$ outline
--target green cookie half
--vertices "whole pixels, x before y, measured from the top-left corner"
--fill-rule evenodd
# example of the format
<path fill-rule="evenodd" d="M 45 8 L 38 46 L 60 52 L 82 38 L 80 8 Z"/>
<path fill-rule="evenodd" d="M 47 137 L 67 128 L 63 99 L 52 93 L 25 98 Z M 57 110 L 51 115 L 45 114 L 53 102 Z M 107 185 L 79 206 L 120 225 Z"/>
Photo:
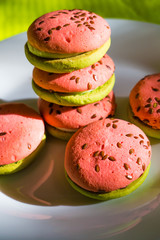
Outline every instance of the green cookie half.
<path fill-rule="evenodd" d="M 144 172 L 138 179 L 134 181 L 125 188 L 116 190 L 106 193 L 96 193 L 85 190 L 80 187 L 71 180 L 65 170 L 65 175 L 67 180 L 69 183 L 75 190 L 88 197 L 99 200 L 104 201 L 112 199 L 119 198 L 125 196 L 129 194 L 135 190 L 143 183 L 147 176 L 148 175 L 151 163 L 150 163 L 147 168 Z"/>
<path fill-rule="evenodd" d="M 99 48 L 98 49 L 83 53 L 75 56 L 62 58 L 47 58 L 38 56 L 29 51 L 28 45 L 26 42 L 25 47 L 25 54 L 29 62 L 36 67 L 40 69 L 48 72 L 61 73 L 65 73 L 74 71 L 80 69 L 85 68 L 93 64 L 101 59 L 105 54 L 109 48 L 111 43 L 111 42 L 110 38 L 108 41 Z M 57 53 L 55 57 L 58 57 Z"/>
<path fill-rule="evenodd" d="M 44 135 L 41 142 L 37 148 L 28 156 L 25 158 L 14 163 L 12 163 L 4 165 L 0 165 L 0 175 L 3 175 L 12 174 L 21 170 L 28 166 L 34 159 L 35 157 L 41 149 L 42 148 L 44 144 L 46 139 L 46 135 L 44 133 Z"/>
<path fill-rule="evenodd" d="M 135 117 L 132 111 L 130 105 L 128 108 L 128 117 L 131 122 L 140 128 L 141 128 L 144 133 L 148 136 L 158 139 L 160 139 L 160 130 L 158 129 L 154 129 L 148 125 L 142 122 L 139 118 Z"/>
<path fill-rule="evenodd" d="M 88 104 L 93 103 L 99 101 L 108 95 L 113 88 L 113 87 L 115 83 L 115 75 L 113 74 L 111 78 L 105 83 L 101 86 L 100 86 L 93 90 L 89 91 L 68 94 L 64 93 L 56 92 L 51 92 L 47 90 L 43 89 L 37 85 L 36 85 L 34 81 L 32 81 L 32 87 L 36 94 L 41 98 L 49 102 L 51 102 L 59 105 L 68 106 L 79 106 Z"/>
<path fill-rule="evenodd" d="M 67 141 L 71 138 L 74 133 L 75 132 L 69 132 L 60 130 L 56 128 L 55 127 L 48 124 L 44 124 L 46 125 L 46 130 L 53 136 L 59 139 Z"/>

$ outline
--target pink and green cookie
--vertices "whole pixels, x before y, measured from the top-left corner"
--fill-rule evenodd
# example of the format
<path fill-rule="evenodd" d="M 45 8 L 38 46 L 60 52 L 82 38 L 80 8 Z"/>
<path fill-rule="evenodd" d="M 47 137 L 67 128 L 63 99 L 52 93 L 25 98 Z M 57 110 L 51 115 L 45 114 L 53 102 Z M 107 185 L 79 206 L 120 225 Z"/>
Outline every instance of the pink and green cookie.
<path fill-rule="evenodd" d="M 149 136 L 160 139 L 160 73 L 156 74 L 149 75 L 145 77 L 139 81 L 137 83 L 132 89 L 129 97 L 130 105 L 128 112 L 129 118 L 132 122 L 138 126 Z"/>
<path fill-rule="evenodd" d="M 115 81 L 114 70 L 115 68 L 113 60 L 106 54 L 99 61 L 86 68 L 74 71 L 74 72 L 62 74 L 52 73 L 41 70 L 37 68 L 34 68 L 33 73 L 33 79 L 32 83 L 33 89 L 39 97 L 45 100 L 59 105 L 70 106 L 77 106 L 89 104 L 100 100 L 107 96 L 113 88 Z"/>
<path fill-rule="evenodd" d="M 4 104 L 0 104 L 0 175 L 10 174 L 18 171 L 26 167 L 34 158 L 43 145 L 45 138 L 45 131 L 43 119 L 41 117 L 36 111 L 24 104 L 20 103 L 6 103 Z"/>
<path fill-rule="evenodd" d="M 110 46 L 110 42 L 111 30 L 109 25 L 105 19 L 94 13 L 83 10 L 73 9 L 75 10 L 60 10 L 53 12 L 48 13 L 40 17 L 33 22 L 30 26 L 27 32 L 28 40 L 25 46 L 25 51 L 27 59 L 36 67 L 45 71 L 59 73 L 75 71 L 75 70 L 87 67 L 93 64 L 102 58 Z"/>
<path fill-rule="evenodd" d="M 130 193 L 140 186 L 145 179 L 149 171 L 151 156 L 151 148 L 149 140 L 142 130 L 133 124 L 123 120 L 109 118 L 91 123 L 77 131 L 71 138 L 66 146 L 65 159 L 65 164 L 64 162 L 66 177 L 72 187 L 86 196 L 100 200 L 106 200 L 124 196 Z"/>
<path fill-rule="evenodd" d="M 109 116 L 113 116 L 115 112 L 116 105 L 115 101 L 115 97 L 113 91 L 111 91 L 105 98 L 98 102 L 82 106 L 76 107 L 70 107 L 54 104 L 41 99 L 40 98 L 38 102 L 39 110 L 46 124 L 46 127 L 49 133 L 55 137 L 65 140 L 69 140 L 69 139 L 79 128 L 84 126 L 90 123 L 98 120 L 103 119 Z"/>

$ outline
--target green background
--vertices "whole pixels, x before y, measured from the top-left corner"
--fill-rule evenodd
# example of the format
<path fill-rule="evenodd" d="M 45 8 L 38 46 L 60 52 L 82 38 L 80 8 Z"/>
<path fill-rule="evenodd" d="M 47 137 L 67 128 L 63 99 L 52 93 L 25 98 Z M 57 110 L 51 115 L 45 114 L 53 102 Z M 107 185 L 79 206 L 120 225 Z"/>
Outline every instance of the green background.
<path fill-rule="evenodd" d="M 80 9 L 84 9 L 95 12 L 103 17 L 108 18 L 119 18 L 126 19 L 137 20 L 155 23 L 160 24 L 160 0 L 0 0 L 0 40 L 2 40 L 22 32 L 26 31 L 28 27 L 34 19 L 45 13 L 60 9 L 72 9 L 76 8 Z"/>

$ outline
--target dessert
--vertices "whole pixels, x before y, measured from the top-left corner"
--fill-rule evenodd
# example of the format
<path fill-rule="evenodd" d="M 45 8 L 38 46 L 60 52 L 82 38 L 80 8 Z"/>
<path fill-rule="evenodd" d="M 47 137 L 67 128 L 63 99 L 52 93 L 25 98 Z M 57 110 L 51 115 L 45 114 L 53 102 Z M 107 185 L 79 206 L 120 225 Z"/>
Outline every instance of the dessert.
<path fill-rule="evenodd" d="M 150 75 L 146 76 L 137 83 L 132 89 L 129 97 L 130 105 L 128 112 L 129 118 L 131 122 L 132 122 L 142 129 L 147 135 L 155 138 L 160 139 L 160 74 L 152 74 L 154 75 Z"/>
<path fill-rule="evenodd" d="M 0 104 L 0 173 L 1 175 L 14 173 L 24 168 L 33 160 L 35 156 L 43 145 L 45 141 L 45 132 L 44 123 L 40 115 L 35 111 L 31 108 L 24 104 L 20 103 L 6 103 L 4 104 Z"/>
<path fill-rule="evenodd" d="M 147 137 L 143 132 L 143 131 L 133 124 L 123 120 L 117 119 L 108 119 L 101 120 L 91 123 L 77 131 L 71 138 L 67 144 L 66 148 L 64 165 L 65 167 L 66 176 L 69 182 L 76 190 L 89 197 L 101 200 L 106 200 L 127 195 L 136 189 L 145 179 L 149 171 L 151 156 L 151 148 L 150 143 Z"/>

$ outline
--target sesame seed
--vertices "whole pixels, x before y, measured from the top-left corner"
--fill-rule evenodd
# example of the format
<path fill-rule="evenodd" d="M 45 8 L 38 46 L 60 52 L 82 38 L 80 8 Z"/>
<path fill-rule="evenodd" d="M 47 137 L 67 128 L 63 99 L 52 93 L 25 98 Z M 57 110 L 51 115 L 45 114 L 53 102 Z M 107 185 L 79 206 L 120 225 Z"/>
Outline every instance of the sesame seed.
<path fill-rule="evenodd" d="M 94 113 L 91 117 L 91 119 L 96 118 L 98 116 L 95 114 Z"/>
<path fill-rule="evenodd" d="M 140 165 L 142 161 L 140 157 L 138 157 L 136 162 L 139 166 Z"/>
<path fill-rule="evenodd" d="M 100 169 L 99 165 L 96 165 L 95 167 L 95 171 L 98 172 L 100 171 Z"/>
<path fill-rule="evenodd" d="M 127 171 L 129 169 L 129 165 L 126 163 L 124 163 L 124 167 Z"/>
<path fill-rule="evenodd" d="M 77 112 L 81 114 L 82 112 L 83 111 L 79 108 L 77 108 Z"/>
<path fill-rule="evenodd" d="M 130 149 L 129 152 L 130 155 L 134 153 L 134 149 Z"/>
<path fill-rule="evenodd" d="M 116 159 L 112 156 L 110 156 L 107 158 L 111 161 L 116 161 Z"/>
<path fill-rule="evenodd" d="M 122 147 L 122 144 L 119 142 L 117 142 L 117 147 L 120 148 Z"/>
<path fill-rule="evenodd" d="M 128 134 L 127 134 L 124 136 L 131 137 L 134 135 L 130 133 Z"/>
<path fill-rule="evenodd" d="M 87 144 L 86 142 L 84 145 L 83 144 L 81 148 L 83 149 L 86 149 L 88 145 Z"/>
<path fill-rule="evenodd" d="M 132 180 L 133 177 L 131 175 L 127 175 L 125 176 L 128 180 Z"/>

